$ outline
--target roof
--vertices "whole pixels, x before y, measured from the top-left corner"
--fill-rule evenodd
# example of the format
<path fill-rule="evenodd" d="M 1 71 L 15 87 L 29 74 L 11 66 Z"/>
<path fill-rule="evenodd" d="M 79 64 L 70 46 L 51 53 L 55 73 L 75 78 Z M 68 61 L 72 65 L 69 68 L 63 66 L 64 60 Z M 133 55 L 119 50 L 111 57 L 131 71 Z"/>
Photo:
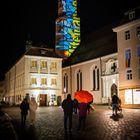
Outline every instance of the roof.
<path fill-rule="evenodd" d="M 120 26 L 129 23 L 129 22 L 133 21 L 139 18 L 140 18 L 140 6 L 136 7 L 125 12 L 123 18 L 121 20 L 118 26 Z M 132 14 L 133 16 L 131 17 L 130 14 Z M 133 14 L 134 14 L 134 15 Z"/>
<path fill-rule="evenodd" d="M 80 45 L 68 59 L 64 61 L 63 66 L 64 67 L 75 64 L 89 60 L 94 59 L 117 52 L 117 37 L 116 33 L 113 32 L 112 29 L 117 23 L 113 23 L 113 24 L 108 25 L 104 27 L 99 30 L 88 35 L 86 39 L 82 41 L 81 45 Z"/>
<path fill-rule="evenodd" d="M 25 53 L 25 55 L 37 56 L 50 57 L 57 58 L 61 58 L 54 50 L 54 49 L 47 48 L 37 47 L 30 47 Z"/>

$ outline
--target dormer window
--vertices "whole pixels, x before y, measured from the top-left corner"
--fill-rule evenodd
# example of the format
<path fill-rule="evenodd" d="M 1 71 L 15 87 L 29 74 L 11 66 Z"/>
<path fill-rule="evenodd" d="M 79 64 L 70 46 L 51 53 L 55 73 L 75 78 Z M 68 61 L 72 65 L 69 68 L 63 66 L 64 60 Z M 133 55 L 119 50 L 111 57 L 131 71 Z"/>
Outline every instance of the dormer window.
<path fill-rule="evenodd" d="M 41 50 L 41 54 L 44 55 L 46 54 L 46 50 Z"/>
<path fill-rule="evenodd" d="M 135 11 L 131 11 L 129 14 L 129 20 L 131 20 L 135 18 Z"/>

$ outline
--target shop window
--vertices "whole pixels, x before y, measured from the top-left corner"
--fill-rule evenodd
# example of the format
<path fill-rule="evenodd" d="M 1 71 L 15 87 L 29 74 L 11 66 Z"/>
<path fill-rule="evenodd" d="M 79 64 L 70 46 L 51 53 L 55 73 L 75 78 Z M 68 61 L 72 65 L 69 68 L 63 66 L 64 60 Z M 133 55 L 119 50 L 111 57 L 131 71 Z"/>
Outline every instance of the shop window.
<path fill-rule="evenodd" d="M 125 90 L 125 104 L 132 104 L 132 90 Z"/>
<path fill-rule="evenodd" d="M 140 104 L 140 89 L 134 89 L 133 92 L 133 100 L 134 104 Z"/>

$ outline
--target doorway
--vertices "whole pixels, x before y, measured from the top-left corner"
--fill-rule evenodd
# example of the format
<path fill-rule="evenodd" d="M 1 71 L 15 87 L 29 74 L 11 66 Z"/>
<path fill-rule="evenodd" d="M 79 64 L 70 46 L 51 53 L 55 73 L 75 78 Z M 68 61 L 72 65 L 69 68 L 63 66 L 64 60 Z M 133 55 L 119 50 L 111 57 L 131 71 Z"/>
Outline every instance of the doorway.
<path fill-rule="evenodd" d="M 39 100 L 40 106 L 46 106 L 47 104 L 47 94 L 40 94 L 40 96 Z"/>

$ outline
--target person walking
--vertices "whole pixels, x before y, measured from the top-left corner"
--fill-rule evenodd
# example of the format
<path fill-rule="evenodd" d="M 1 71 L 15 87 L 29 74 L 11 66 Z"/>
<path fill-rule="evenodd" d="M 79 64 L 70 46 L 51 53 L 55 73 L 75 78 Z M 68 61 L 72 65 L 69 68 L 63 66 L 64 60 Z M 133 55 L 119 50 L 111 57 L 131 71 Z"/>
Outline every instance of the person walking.
<path fill-rule="evenodd" d="M 112 97 L 112 104 L 113 113 L 114 115 L 114 111 L 117 116 L 118 107 L 119 101 L 119 100 L 118 96 L 114 93 L 114 95 Z"/>
<path fill-rule="evenodd" d="M 21 122 L 24 126 L 25 125 L 26 119 L 26 117 L 28 113 L 29 108 L 29 104 L 26 98 L 25 97 L 20 105 L 21 113 Z"/>
<path fill-rule="evenodd" d="M 82 126 L 82 129 L 85 130 L 86 124 L 86 120 L 87 114 L 89 110 L 89 105 L 86 103 L 80 103 L 78 104 L 79 116 L 79 122 L 77 130 L 80 130 Z"/>
<path fill-rule="evenodd" d="M 71 132 L 72 125 L 72 121 L 73 107 L 73 99 L 72 101 L 71 96 L 72 95 L 68 94 L 66 99 L 64 99 L 62 103 L 62 107 L 64 112 L 64 128 L 66 133 L 67 131 L 67 125 L 69 119 L 69 132 Z"/>
<path fill-rule="evenodd" d="M 31 97 L 31 99 L 29 103 L 29 107 L 30 117 L 30 125 L 34 125 L 36 117 L 36 111 L 38 106 L 36 102 L 34 97 Z"/>

